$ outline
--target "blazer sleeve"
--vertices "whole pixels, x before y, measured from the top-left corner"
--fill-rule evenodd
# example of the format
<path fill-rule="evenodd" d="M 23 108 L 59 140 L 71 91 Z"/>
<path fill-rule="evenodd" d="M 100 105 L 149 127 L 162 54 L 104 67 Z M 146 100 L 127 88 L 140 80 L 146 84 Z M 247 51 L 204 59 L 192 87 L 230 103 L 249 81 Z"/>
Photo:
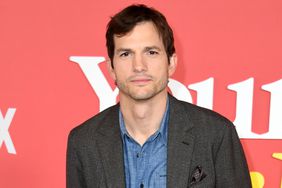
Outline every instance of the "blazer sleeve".
<path fill-rule="evenodd" d="M 248 168 L 243 149 L 238 136 L 234 124 L 228 125 L 226 129 L 219 147 L 216 157 L 215 165 L 216 175 L 216 187 L 222 188 L 220 187 L 236 188 L 240 187 L 241 188 L 251 188 L 251 182 Z"/>
<path fill-rule="evenodd" d="M 83 174 L 82 165 L 80 160 L 79 159 L 77 151 L 75 147 L 75 136 L 74 131 L 71 131 L 68 138 L 67 150 L 66 169 L 66 187 L 69 188 L 85 188 L 85 182 Z"/>

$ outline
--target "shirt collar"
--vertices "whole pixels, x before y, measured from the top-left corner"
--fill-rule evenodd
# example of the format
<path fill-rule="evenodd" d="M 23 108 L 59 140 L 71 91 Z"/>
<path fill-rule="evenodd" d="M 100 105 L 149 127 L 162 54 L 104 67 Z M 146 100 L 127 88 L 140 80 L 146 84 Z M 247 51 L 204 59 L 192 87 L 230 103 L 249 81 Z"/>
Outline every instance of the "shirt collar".
<path fill-rule="evenodd" d="M 163 143 L 163 144 L 167 145 L 167 138 L 168 128 L 169 110 L 169 97 L 167 97 L 166 109 L 164 115 L 163 115 L 160 127 L 157 131 L 157 132 L 153 134 L 153 135 L 149 137 L 148 141 L 150 140 L 154 140 L 160 133 L 161 139 L 160 139 Z M 132 138 L 128 133 L 125 126 L 123 116 L 120 109 L 119 110 L 119 121 L 121 134 L 123 142 L 126 136 L 130 138 Z"/>

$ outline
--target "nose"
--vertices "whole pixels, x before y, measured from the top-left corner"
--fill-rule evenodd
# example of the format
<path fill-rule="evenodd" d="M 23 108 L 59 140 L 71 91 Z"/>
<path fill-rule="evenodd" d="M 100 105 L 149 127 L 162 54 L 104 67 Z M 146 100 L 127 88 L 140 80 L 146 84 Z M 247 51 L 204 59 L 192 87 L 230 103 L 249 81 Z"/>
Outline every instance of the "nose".
<path fill-rule="evenodd" d="M 147 70 L 147 66 L 145 58 L 140 54 L 136 54 L 134 57 L 132 65 L 133 67 L 133 71 L 136 72 L 143 72 Z"/>

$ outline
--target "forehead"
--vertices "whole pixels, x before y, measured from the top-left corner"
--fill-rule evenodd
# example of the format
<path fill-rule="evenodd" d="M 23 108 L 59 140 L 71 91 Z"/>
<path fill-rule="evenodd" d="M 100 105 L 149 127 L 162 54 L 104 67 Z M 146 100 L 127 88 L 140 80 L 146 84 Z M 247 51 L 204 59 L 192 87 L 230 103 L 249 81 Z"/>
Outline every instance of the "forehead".
<path fill-rule="evenodd" d="M 114 35 L 114 41 L 116 49 L 120 47 L 128 47 L 133 46 L 131 47 L 144 46 L 150 46 L 155 45 L 153 46 L 158 46 L 163 49 L 163 43 L 160 35 L 156 27 L 153 23 L 154 22 L 141 22 L 136 25 L 131 31 L 122 36 Z"/>

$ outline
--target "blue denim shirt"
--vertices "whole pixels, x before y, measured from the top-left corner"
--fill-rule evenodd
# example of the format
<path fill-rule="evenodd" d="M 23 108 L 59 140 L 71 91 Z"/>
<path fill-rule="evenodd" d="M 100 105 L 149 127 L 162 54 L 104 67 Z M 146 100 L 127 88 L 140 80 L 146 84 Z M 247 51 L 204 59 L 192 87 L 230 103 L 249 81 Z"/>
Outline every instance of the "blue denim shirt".
<path fill-rule="evenodd" d="M 162 119 L 160 127 L 158 131 L 149 137 L 145 143 L 141 146 L 129 135 L 125 127 L 123 117 L 121 111 L 119 113 L 119 117 L 121 134 L 123 142 L 123 147 L 124 161 L 126 184 L 126 188 L 166 188 L 167 160 L 167 143 L 168 121 L 169 101 L 167 101 L 166 110 Z"/>

